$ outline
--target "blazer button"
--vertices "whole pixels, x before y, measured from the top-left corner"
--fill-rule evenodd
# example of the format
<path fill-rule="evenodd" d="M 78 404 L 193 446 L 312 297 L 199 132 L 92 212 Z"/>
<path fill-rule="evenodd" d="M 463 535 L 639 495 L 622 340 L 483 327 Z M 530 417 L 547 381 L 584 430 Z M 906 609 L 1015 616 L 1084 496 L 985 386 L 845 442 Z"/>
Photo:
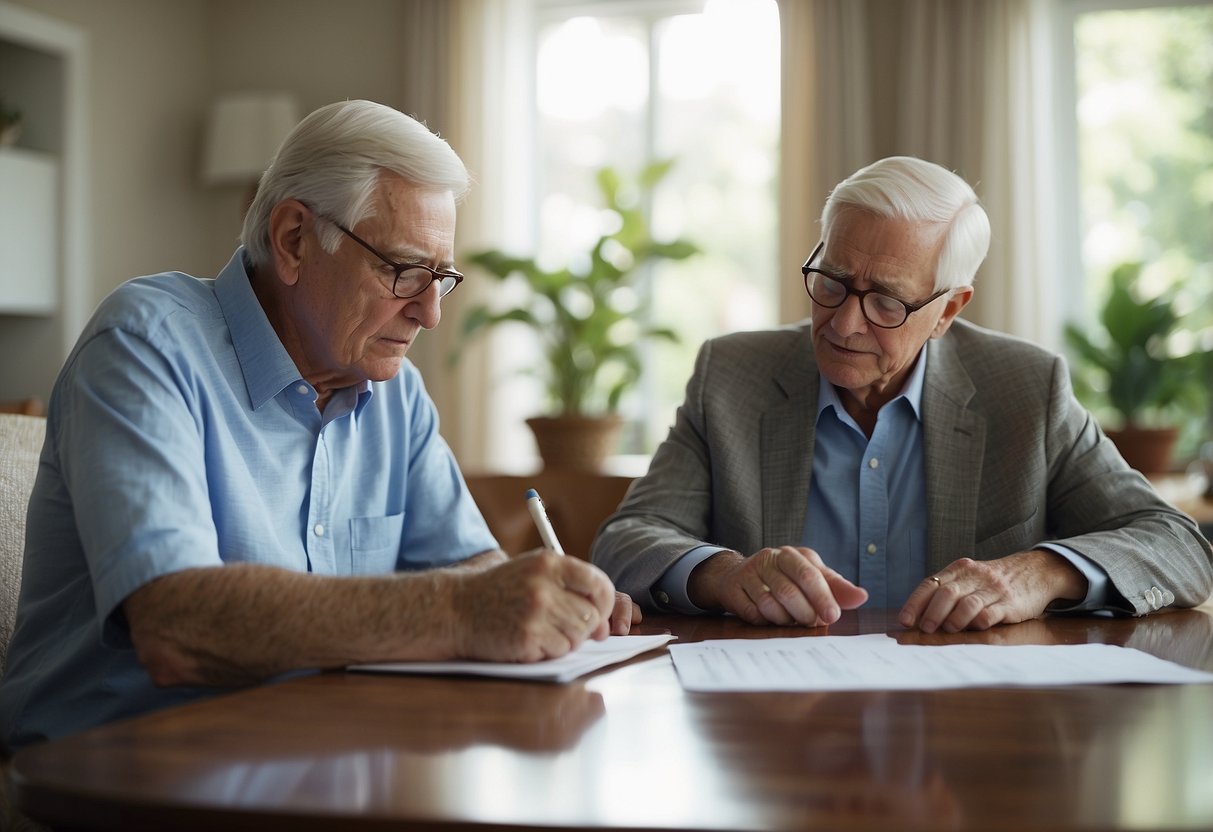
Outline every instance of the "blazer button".
<path fill-rule="evenodd" d="M 655 594 L 657 601 L 664 606 L 668 606 L 670 602 L 669 595 L 664 591 L 657 591 Z"/>

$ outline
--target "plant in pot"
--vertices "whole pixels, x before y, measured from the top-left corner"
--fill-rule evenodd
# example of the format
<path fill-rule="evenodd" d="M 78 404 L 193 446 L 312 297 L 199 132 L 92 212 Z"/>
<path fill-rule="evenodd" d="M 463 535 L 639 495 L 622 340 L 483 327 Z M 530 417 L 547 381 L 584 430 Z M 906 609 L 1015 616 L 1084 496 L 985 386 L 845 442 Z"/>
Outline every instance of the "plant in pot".
<path fill-rule="evenodd" d="M 1200 382 L 1201 368 L 1210 366 L 1210 352 L 1195 343 L 1186 351 L 1178 351 L 1174 346 L 1181 319 L 1173 289 L 1152 298 L 1139 298 L 1135 285 L 1142 268 L 1142 263 L 1124 263 L 1112 270 L 1110 290 L 1099 313 L 1099 326 L 1089 331 L 1067 323 L 1064 337 L 1078 359 L 1072 374 L 1077 395 L 1097 413 L 1111 409 L 1118 415 L 1119 428 L 1105 430 L 1129 464 L 1146 475 L 1168 471 L 1180 426 L 1202 420 L 1206 391 Z"/>
<path fill-rule="evenodd" d="M 463 332 L 468 337 L 509 322 L 530 327 L 540 339 L 544 361 L 536 371 L 546 385 L 549 413 L 528 419 L 546 468 L 598 470 L 615 445 L 622 422 L 616 410 L 624 393 L 638 381 L 642 368 L 640 347 L 647 340 L 677 341 L 676 332 L 649 321 L 649 302 L 634 286 L 643 266 L 662 260 L 683 260 L 698 252 L 697 246 L 683 238 L 660 242 L 652 237 L 643 211 L 646 199 L 672 167 L 672 159 L 648 164 L 634 179 L 625 181 L 614 168 L 598 169 L 595 180 L 611 221 L 585 255 L 560 268 L 543 268 L 536 258 L 515 256 L 499 250 L 481 251 L 465 257 L 498 280 L 519 283 L 526 287 L 519 302 L 503 308 L 490 303 L 470 307 L 463 322 Z"/>

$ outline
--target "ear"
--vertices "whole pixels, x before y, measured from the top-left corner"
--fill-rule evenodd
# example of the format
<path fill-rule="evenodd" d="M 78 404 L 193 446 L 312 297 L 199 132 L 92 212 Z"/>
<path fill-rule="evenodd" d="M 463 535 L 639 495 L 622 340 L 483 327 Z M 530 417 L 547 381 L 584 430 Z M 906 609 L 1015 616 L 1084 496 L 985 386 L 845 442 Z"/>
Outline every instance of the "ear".
<path fill-rule="evenodd" d="M 970 285 L 956 288 L 947 298 L 944 311 L 930 335 L 930 339 L 938 339 L 948 331 L 953 320 L 968 304 L 972 298 L 975 289 Z"/>
<path fill-rule="evenodd" d="M 286 199 L 275 205 L 271 211 L 269 226 L 269 241 L 277 278 L 287 285 L 293 285 L 297 282 L 306 253 L 307 245 L 315 220 L 311 210 L 298 200 Z"/>

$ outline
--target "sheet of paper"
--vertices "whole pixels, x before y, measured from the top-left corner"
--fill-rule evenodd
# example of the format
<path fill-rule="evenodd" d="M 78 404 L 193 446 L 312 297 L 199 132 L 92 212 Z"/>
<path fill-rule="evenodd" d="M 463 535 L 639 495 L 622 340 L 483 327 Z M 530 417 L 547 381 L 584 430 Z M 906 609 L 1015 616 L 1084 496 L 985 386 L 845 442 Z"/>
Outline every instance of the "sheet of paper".
<path fill-rule="evenodd" d="M 1196 671 L 1131 648 L 1103 644 L 1002 646 L 966 644 L 936 646 L 900 645 L 892 638 L 881 634 L 866 636 L 840 636 L 712 641 L 669 646 L 682 687 L 691 691 L 787 691 L 912 690 L 972 687 L 1045 686 L 1084 684 L 1136 683 L 1213 683 L 1213 673 Z"/>
<path fill-rule="evenodd" d="M 472 661 L 414 662 L 364 664 L 349 666 L 349 670 L 417 674 L 440 674 L 473 675 L 555 682 L 566 682 L 603 667 L 627 660 L 642 653 L 662 647 L 676 637 L 668 634 L 641 636 L 610 636 L 603 641 L 588 640 L 576 650 L 560 658 L 531 663 L 507 663 Z"/>

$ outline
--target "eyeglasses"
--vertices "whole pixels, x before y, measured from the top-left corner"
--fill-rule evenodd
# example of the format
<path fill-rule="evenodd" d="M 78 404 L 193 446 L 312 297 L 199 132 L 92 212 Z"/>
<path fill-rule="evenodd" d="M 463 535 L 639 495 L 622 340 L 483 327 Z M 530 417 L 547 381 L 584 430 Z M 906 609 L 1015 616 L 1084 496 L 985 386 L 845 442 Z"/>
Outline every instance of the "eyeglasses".
<path fill-rule="evenodd" d="M 393 295 L 401 299 L 416 297 L 426 291 L 433 282 L 438 282 L 438 297 L 443 298 L 456 288 L 464 279 L 464 275 L 453 270 L 439 271 L 420 263 L 398 263 L 388 258 L 348 229 L 330 218 L 318 215 L 335 226 L 355 242 L 373 254 L 394 270 L 395 274 L 392 289 Z"/>
<path fill-rule="evenodd" d="M 904 324 L 908 317 L 950 291 L 946 289 L 936 292 L 919 304 L 911 304 L 875 289 L 857 290 L 848 285 L 845 278 L 824 271 L 811 265 L 821 252 L 825 243 L 820 241 L 802 267 L 806 291 L 814 303 L 826 308 L 839 308 L 851 294 L 859 298 L 861 311 L 865 319 L 874 326 L 886 329 L 897 328 Z"/>

